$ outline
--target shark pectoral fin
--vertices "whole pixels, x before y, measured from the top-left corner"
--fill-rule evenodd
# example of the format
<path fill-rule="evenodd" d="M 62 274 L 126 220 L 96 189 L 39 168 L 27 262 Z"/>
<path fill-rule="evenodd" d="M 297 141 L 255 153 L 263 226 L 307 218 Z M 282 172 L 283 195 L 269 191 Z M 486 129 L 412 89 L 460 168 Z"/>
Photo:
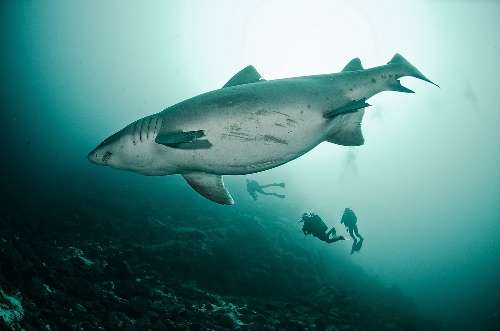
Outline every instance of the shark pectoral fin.
<path fill-rule="evenodd" d="M 156 143 L 175 148 L 192 149 L 204 149 L 209 148 L 212 146 L 208 140 L 200 140 L 205 134 L 203 130 L 199 130 L 195 131 L 189 131 L 185 132 L 181 131 L 177 132 L 163 133 L 158 134 L 155 140 Z"/>
<path fill-rule="evenodd" d="M 328 118 L 332 118 L 340 114 L 348 113 L 357 111 L 358 110 L 366 107 L 371 106 L 371 105 L 367 103 L 365 99 L 358 99 L 360 100 L 355 100 L 348 103 L 340 107 L 334 109 L 323 114 L 323 117 Z"/>
<path fill-rule="evenodd" d="M 353 71 L 362 70 L 364 69 L 359 58 L 354 58 L 343 68 L 342 72 Z"/>
<path fill-rule="evenodd" d="M 249 65 L 234 75 L 223 87 L 224 88 L 228 87 L 253 83 L 263 80 L 260 75 L 255 68 L 251 65 Z"/>
<path fill-rule="evenodd" d="M 191 187 L 197 192 L 206 198 L 217 203 L 227 205 L 233 205 L 234 201 L 230 194 L 225 187 L 223 181 L 222 176 L 218 175 L 200 172 L 195 172 L 193 173 L 183 174 L 183 176 Z"/>

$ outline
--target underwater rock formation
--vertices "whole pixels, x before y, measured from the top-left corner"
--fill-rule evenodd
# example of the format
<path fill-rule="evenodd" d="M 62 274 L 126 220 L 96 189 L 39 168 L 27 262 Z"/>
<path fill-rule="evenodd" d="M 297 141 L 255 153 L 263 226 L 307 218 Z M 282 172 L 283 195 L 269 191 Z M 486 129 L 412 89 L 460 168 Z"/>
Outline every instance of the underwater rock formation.
<path fill-rule="evenodd" d="M 46 209 L 43 214 L 21 209 L 6 215 L 0 223 L 0 283 L 3 299 L 1 308 L 13 312 L 9 315 L 2 313 L 4 329 L 9 330 L 315 330 L 423 330 L 438 329 L 435 323 L 418 314 L 413 304 L 396 289 L 387 288 L 365 275 L 347 259 L 331 256 L 330 245 L 322 246 L 307 240 L 281 219 L 265 220 L 263 215 L 240 213 L 220 216 L 212 212 L 183 214 L 141 216 L 144 210 L 134 211 L 100 207 L 84 204 L 66 207 L 71 210 Z"/>
<path fill-rule="evenodd" d="M 3 324 L 4 327 L 9 327 L 16 323 L 20 322 L 24 315 L 24 311 L 21 302 L 17 297 L 8 295 L 0 288 L 0 326 Z"/>

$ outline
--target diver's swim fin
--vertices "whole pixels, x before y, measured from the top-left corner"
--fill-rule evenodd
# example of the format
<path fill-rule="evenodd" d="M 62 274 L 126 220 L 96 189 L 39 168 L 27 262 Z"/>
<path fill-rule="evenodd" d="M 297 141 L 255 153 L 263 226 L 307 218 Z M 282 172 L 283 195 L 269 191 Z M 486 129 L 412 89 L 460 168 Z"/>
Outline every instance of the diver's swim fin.
<path fill-rule="evenodd" d="M 183 174 L 183 176 L 191 187 L 197 192 L 206 198 L 217 203 L 227 205 L 231 205 L 235 203 L 232 197 L 225 187 L 221 175 L 218 175 L 201 172 L 194 172 L 192 173 Z"/>

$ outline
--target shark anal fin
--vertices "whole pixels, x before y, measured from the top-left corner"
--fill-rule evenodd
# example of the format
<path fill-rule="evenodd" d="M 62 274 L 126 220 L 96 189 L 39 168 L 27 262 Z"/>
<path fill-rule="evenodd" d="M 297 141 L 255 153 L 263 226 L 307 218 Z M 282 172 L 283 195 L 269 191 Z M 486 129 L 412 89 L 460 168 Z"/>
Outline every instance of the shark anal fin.
<path fill-rule="evenodd" d="M 199 130 L 195 131 L 190 131 L 184 132 L 182 131 L 166 133 L 159 133 L 155 139 L 156 143 L 175 148 L 194 149 L 204 149 L 209 148 L 212 146 L 208 140 L 200 140 L 205 134 L 203 130 Z"/>
<path fill-rule="evenodd" d="M 262 80 L 261 76 L 257 71 L 252 65 L 249 65 L 234 75 L 223 87 L 224 88 L 234 86 L 241 85 L 258 82 L 258 81 Z"/>
<path fill-rule="evenodd" d="M 342 72 L 352 71 L 363 70 L 364 68 L 362 67 L 361 60 L 358 58 L 354 58 L 343 68 Z"/>
<path fill-rule="evenodd" d="M 225 205 L 230 205 L 234 204 L 234 201 L 230 194 L 225 187 L 223 181 L 222 176 L 218 175 L 201 172 L 192 172 L 194 173 L 183 174 L 183 176 L 191 187 L 197 192 L 201 195 L 210 200 L 217 203 Z"/>
<path fill-rule="evenodd" d="M 328 118 L 332 118 L 340 114 L 354 112 L 360 109 L 365 108 L 372 105 L 367 103 L 365 99 L 358 99 L 360 100 L 355 100 L 348 103 L 340 107 L 334 109 L 323 114 L 323 117 Z"/>

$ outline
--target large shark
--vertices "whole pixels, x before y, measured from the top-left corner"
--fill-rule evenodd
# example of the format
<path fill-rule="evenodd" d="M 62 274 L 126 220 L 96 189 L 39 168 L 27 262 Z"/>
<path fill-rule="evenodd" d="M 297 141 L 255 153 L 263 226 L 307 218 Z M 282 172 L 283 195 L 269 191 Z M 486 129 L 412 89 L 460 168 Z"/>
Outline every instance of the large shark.
<path fill-rule="evenodd" d="M 352 60 L 338 73 L 264 81 L 253 66 L 248 66 L 236 74 L 220 89 L 205 93 L 181 102 L 153 115 L 138 120 L 106 139 L 88 154 L 88 159 L 93 163 L 155 176 L 181 174 L 193 189 L 205 197 L 220 204 L 234 204 L 234 200 L 224 186 L 222 175 L 242 175 L 263 171 L 286 163 L 308 152 L 323 141 L 345 146 L 359 146 L 365 144 L 361 129 L 361 122 L 368 98 L 382 91 L 414 92 L 400 84 L 399 78 L 409 76 L 433 83 L 400 55 L 396 54 L 388 64 L 364 70 L 358 57 Z"/>

